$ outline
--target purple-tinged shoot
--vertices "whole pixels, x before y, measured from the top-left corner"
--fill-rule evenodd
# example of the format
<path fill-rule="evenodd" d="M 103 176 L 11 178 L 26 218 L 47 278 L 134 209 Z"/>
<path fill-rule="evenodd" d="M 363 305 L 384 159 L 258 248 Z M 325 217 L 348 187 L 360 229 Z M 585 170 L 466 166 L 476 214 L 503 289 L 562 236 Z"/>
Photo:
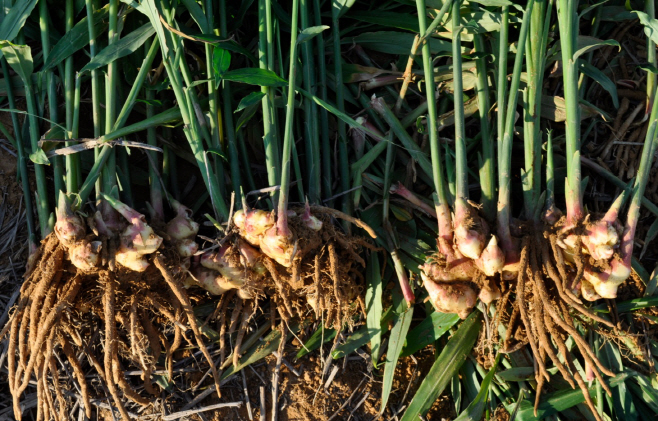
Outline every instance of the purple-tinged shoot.
<path fill-rule="evenodd" d="M 199 224 L 192 219 L 192 211 L 178 202 L 172 199 L 172 206 L 177 213 L 177 215 L 167 224 L 166 229 L 167 234 L 172 238 L 176 240 L 192 239 L 197 235 L 199 228 Z"/>
<path fill-rule="evenodd" d="M 295 250 L 294 236 L 288 225 L 288 210 L 284 210 L 279 212 L 276 224 L 267 230 L 261 240 L 260 248 L 263 253 L 285 267 L 291 267 L 294 256 Z"/>
<path fill-rule="evenodd" d="M 120 237 L 120 246 L 116 256 L 116 261 L 127 268 L 140 272 L 145 271 L 149 264 L 147 260 L 144 256 L 153 253 L 160 247 L 162 240 L 146 222 L 145 216 L 119 201 L 106 195 L 102 197 L 130 223 L 125 229 Z"/>
<path fill-rule="evenodd" d="M 305 225 L 310 229 L 314 231 L 319 231 L 322 229 L 323 223 L 321 220 L 311 214 L 311 209 L 307 198 L 305 205 L 305 210 L 302 215 L 302 219 Z"/>
<path fill-rule="evenodd" d="M 479 257 L 475 262 L 479 269 L 487 276 L 495 276 L 495 274 L 502 272 L 505 265 L 505 257 L 503 252 L 498 245 L 496 236 L 493 234 L 487 246 Z"/>
<path fill-rule="evenodd" d="M 398 182 L 398 183 L 392 186 L 389 190 L 391 194 L 397 194 L 416 206 L 423 211 L 429 215 L 437 218 L 437 214 L 436 210 L 421 200 L 413 193 L 405 187 L 402 183 Z"/>
<path fill-rule="evenodd" d="M 590 225 L 587 229 L 587 234 L 582 238 L 583 244 L 586 248 L 588 252 L 594 259 L 601 260 L 608 260 L 613 256 L 615 247 L 619 244 L 620 237 L 618 229 L 620 225 L 618 219 L 619 212 L 622 206 L 624 193 L 622 193 L 616 200 L 602 219 Z"/>
<path fill-rule="evenodd" d="M 60 191 L 58 205 L 56 212 L 57 220 L 54 227 L 54 230 L 60 242 L 67 247 L 71 246 L 85 237 L 86 229 L 83 220 L 72 210 L 68 199 L 64 193 Z"/>
<path fill-rule="evenodd" d="M 602 272 L 597 272 L 587 267 L 584 272 L 584 280 L 590 283 L 598 295 L 602 298 L 609 299 L 613 299 L 617 297 L 617 293 L 618 287 L 631 275 L 631 268 L 630 263 L 626 264 L 623 260 L 613 259 L 608 268 Z"/>
<path fill-rule="evenodd" d="M 568 182 L 568 178 L 565 178 L 565 189 L 567 213 L 565 229 L 570 229 L 574 227 L 583 219 L 584 215 L 584 211 L 581 199 L 571 187 Z M 579 157 L 576 159 L 580 159 Z"/>

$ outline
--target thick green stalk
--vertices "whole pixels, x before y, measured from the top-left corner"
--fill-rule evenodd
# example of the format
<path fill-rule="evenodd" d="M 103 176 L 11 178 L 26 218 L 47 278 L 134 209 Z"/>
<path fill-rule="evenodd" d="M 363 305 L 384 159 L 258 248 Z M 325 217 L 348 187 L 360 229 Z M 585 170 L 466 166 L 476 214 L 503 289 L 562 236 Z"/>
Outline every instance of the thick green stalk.
<path fill-rule="evenodd" d="M 208 90 L 209 130 L 211 134 L 213 147 L 220 148 L 221 143 L 220 138 L 220 128 L 218 112 L 218 96 L 216 83 L 212 75 L 214 74 L 213 59 L 214 46 L 211 44 L 205 44 L 206 73 L 209 79 L 206 85 Z M 201 28 L 203 33 L 212 34 L 217 31 L 214 28 L 214 11 L 213 7 L 215 2 L 208 0 L 203 0 L 204 13 L 206 20 L 206 26 Z"/>
<path fill-rule="evenodd" d="M 277 144 L 276 146 L 276 113 L 272 106 L 273 93 L 270 87 L 262 86 L 260 91 L 265 94 L 261 102 L 262 106 L 263 124 L 263 140 L 265 153 L 268 182 L 270 186 L 280 185 L 280 163 Z M 271 13 L 270 0 L 259 0 L 259 67 L 262 69 L 268 69 L 274 71 L 269 66 L 268 54 L 272 51 L 271 44 L 273 43 L 271 29 L 272 24 L 271 19 Z M 278 192 L 274 192 L 272 197 L 275 202 L 278 200 Z"/>
<path fill-rule="evenodd" d="M 47 59 L 50 52 L 50 41 L 49 18 L 48 7 L 45 0 L 39 1 L 39 23 L 41 39 L 41 44 L 44 63 Z M 45 75 L 46 90 L 48 97 L 49 119 L 55 123 L 58 119 L 58 106 L 57 95 L 54 76 L 52 70 L 48 70 Z M 55 156 L 50 159 L 53 166 L 53 173 L 55 197 L 55 203 L 57 203 L 59 192 L 64 190 L 64 174 L 65 170 L 62 156 Z M 68 12 L 66 16 L 67 30 L 69 30 L 68 23 Z M 67 0 L 67 13 L 68 11 L 68 3 L 72 0 Z M 69 160 L 67 155 L 67 165 Z M 68 174 L 68 164 L 66 171 Z"/>
<path fill-rule="evenodd" d="M 249 152 L 248 152 L 245 138 L 244 137 L 244 133 L 242 130 L 237 132 L 237 144 L 239 148 L 239 153 L 246 180 L 246 185 L 249 190 L 255 190 L 256 188 L 255 182 L 252 173 L 250 158 Z"/>
<path fill-rule="evenodd" d="M 421 49 L 424 73 L 427 107 L 427 123 L 429 135 L 432 165 L 432 175 L 434 182 L 434 188 L 437 193 L 440 206 L 447 205 L 446 187 L 443 175 L 443 164 L 442 160 L 438 134 L 436 100 L 434 95 L 436 90 L 435 82 L 433 76 L 433 69 L 431 53 L 429 43 L 424 39 Z M 427 24 L 425 0 L 417 0 L 416 3 L 420 31 L 427 35 L 428 31 L 426 30 Z M 448 7 L 443 7 L 442 11 L 444 15 Z"/>
<path fill-rule="evenodd" d="M 336 86 L 336 106 L 341 112 L 345 112 L 343 91 L 342 62 L 340 33 L 339 14 L 342 8 L 338 7 L 332 7 L 332 25 L 334 64 L 334 74 Z M 344 192 L 350 189 L 349 161 L 347 145 L 347 127 L 345 122 L 338 120 L 338 152 L 340 180 L 340 189 Z M 349 196 L 344 196 L 342 204 L 343 211 L 348 214 L 351 214 L 352 201 L 349 200 Z"/>
<path fill-rule="evenodd" d="M 283 233 L 288 233 L 287 220 L 287 214 L 290 180 L 290 163 L 293 141 L 294 109 L 295 87 L 295 82 L 297 55 L 297 40 L 299 0 L 293 0 L 292 7 L 291 37 L 290 42 L 290 56 L 286 116 L 284 131 L 284 138 L 282 160 L 281 183 L 281 189 L 278 204 L 278 212 L 277 227 Z"/>
<path fill-rule="evenodd" d="M 236 139 L 231 102 L 232 98 L 230 81 L 222 81 L 222 95 L 223 121 L 224 133 L 227 139 L 230 164 L 231 179 L 234 192 L 239 192 L 241 185 L 240 162 L 236 143 Z M 221 36 L 228 37 L 226 0 L 220 0 L 219 4 L 221 12 L 220 17 L 220 26 Z M 235 205 L 237 209 L 241 207 L 241 202 L 237 201 Z"/>
<path fill-rule="evenodd" d="M 454 138 L 455 146 L 456 170 L 456 198 L 468 200 L 468 177 L 465 138 L 465 133 L 463 89 L 461 47 L 460 8 L 461 0 L 453 0 L 452 9 L 452 47 L 454 96 L 455 134 Z"/>
<path fill-rule="evenodd" d="M 534 0 L 529 0 L 526 8 L 521 27 L 515 59 L 514 63 L 514 67 L 505 116 L 505 124 L 502 139 L 502 143 L 499 147 L 499 192 L 497 208 L 498 212 L 498 232 L 503 250 L 507 253 L 512 252 L 513 247 L 509 225 L 511 213 L 510 199 L 511 167 L 512 140 L 514 132 L 514 126 L 515 114 L 518 101 L 518 93 L 525 49 L 525 45 L 528 34 L 530 18 L 534 4 Z"/>
<path fill-rule="evenodd" d="M 146 151 L 149 155 L 149 171 L 150 201 L 152 210 L 151 220 L 163 222 L 164 220 L 164 211 L 162 197 L 162 188 L 158 179 L 157 168 L 159 161 L 158 154 L 154 151 Z M 152 146 L 157 146 L 156 129 L 155 127 L 149 127 L 147 130 L 147 143 Z M 146 113 L 147 119 L 154 117 L 154 106 L 147 102 L 146 109 Z M 155 91 L 147 87 L 146 92 L 146 98 L 149 102 L 155 99 Z"/>
<path fill-rule="evenodd" d="M 577 45 L 578 27 L 577 0 L 559 0 L 557 4 L 558 8 L 558 20 L 562 53 L 564 94 L 566 110 L 565 133 L 566 143 L 567 177 L 566 197 L 567 209 L 567 224 L 574 224 L 580 221 L 583 217 L 584 212 L 582 202 L 581 169 L 580 162 L 580 116 L 578 82 L 578 72 L 577 63 L 573 60 Z"/>
<path fill-rule="evenodd" d="M 108 64 L 107 68 L 105 92 L 105 126 L 104 133 L 110 133 L 116 119 L 117 79 L 118 73 L 117 62 L 113 61 L 112 63 Z M 116 152 L 112 149 L 109 154 L 108 160 L 102 170 L 102 177 L 103 191 L 109 195 L 116 184 Z M 109 12 L 108 45 L 113 45 L 116 41 L 118 25 L 118 4 L 119 0 L 109 0 Z"/>
<path fill-rule="evenodd" d="M 77 132 L 77 127 L 74 127 L 75 97 L 75 85 L 73 55 L 70 55 L 65 61 L 64 89 L 65 93 L 65 104 L 66 120 L 67 138 L 71 139 L 75 139 L 73 132 Z M 67 191 L 70 193 L 77 192 L 79 184 L 78 175 L 79 171 L 79 154 L 70 154 L 66 156 L 66 179 Z M 65 20 L 66 32 L 70 31 L 74 25 L 74 0 L 66 0 Z M 65 146 L 72 146 L 74 142 L 67 142 Z M 51 115 L 51 120 L 57 118 Z M 46 56 L 44 53 L 44 61 Z"/>
<path fill-rule="evenodd" d="M 651 72 L 647 72 L 646 90 L 647 94 L 647 103 L 645 111 L 645 114 L 648 114 L 650 109 L 652 109 L 653 102 L 655 98 L 657 75 Z M 658 65 L 656 57 L 656 44 L 652 41 L 650 37 L 647 37 L 647 62 L 655 67 Z M 650 19 L 654 19 L 656 14 L 655 7 L 655 0 L 645 0 L 645 11 Z"/>
<path fill-rule="evenodd" d="M 53 224 L 49 223 L 50 209 L 48 202 L 48 191 L 44 165 L 35 163 L 34 166 L 37 189 L 37 210 L 41 232 L 41 237 L 44 238 L 52 231 Z M 34 92 L 31 81 L 29 78 L 24 81 L 28 115 L 29 127 L 32 151 L 34 153 L 38 152 L 40 149 L 38 144 L 41 136 L 40 135 L 37 117 L 38 113 L 34 98 Z M 27 191 L 31 191 L 29 188 Z"/>
<path fill-rule="evenodd" d="M 499 36 L 499 45 L 497 61 L 497 136 L 499 168 L 499 179 L 500 177 L 500 160 L 502 156 L 502 151 L 503 139 L 505 128 L 505 115 L 507 91 L 507 77 L 508 55 L 509 47 L 508 43 L 509 31 L 509 9 L 507 5 L 502 8 L 502 19 Z"/>
<path fill-rule="evenodd" d="M 320 203 L 321 176 L 320 149 L 319 133 L 316 116 L 318 115 L 318 107 L 316 103 L 312 101 L 304 101 L 306 150 L 305 149 L 308 178 L 308 198 L 311 203 Z M 316 94 L 315 79 L 315 65 L 313 53 L 313 42 L 307 42 L 301 45 L 302 53 L 302 66 L 304 89 L 314 95 Z M 300 6 L 301 20 L 301 26 L 302 30 L 312 26 L 309 17 L 310 0 L 301 0 Z"/>
<path fill-rule="evenodd" d="M 541 193 L 540 188 L 541 145 L 540 120 L 543 72 L 544 41 L 543 37 L 544 11 L 546 7 L 546 0 L 538 0 L 532 11 L 530 22 L 530 30 L 526 46 L 526 61 L 527 87 L 524 93 L 524 146 L 525 168 L 522 174 L 522 182 L 524 194 L 524 209 L 526 219 L 532 219 L 536 213 L 536 209 L 541 205 L 538 201 Z"/>
<path fill-rule="evenodd" d="M 72 123 L 71 138 L 76 140 L 79 136 L 79 126 L 81 91 L 81 78 L 76 74 L 73 102 L 73 110 Z M 71 171 L 72 175 L 70 178 L 67 174 L 67 193 L 77 193 L 79 188 L 80 182 L 82 178 L 82 169 L 79 160 L 79 156 L 77 159 L 72 161 L 70 167 L 67 161 L 67 172 Z"/>
<path fill-rule="evenodd" d="M 92 70 L 91 75 L 92 116 L 94 137 L 99 138 L 102 133 L 102 121 L 100 101 L 100 90 L 98 70 Z M 97 55 L 96 36 L 96 31 L 93 17 L 94 7 L 93 0 L 85 0 L 87 19 L 88 23 L 89 43 L 89 47 L 90 59 L 92 59 Z M 96 199 L 100 201 L 101 183 L 98 179 L 95 186 L 96 192 Z M 98 148 L 94 148 L 94 155 L 95 161 L 97 161 L 101 152 Z M 110 149 L 106 147 L 104 150 L 108 150 L 108 154 Z"/>
<path fill-rule="evenodd" d="M 131 89 L 117 118 L 112 127 L 112 132 L 118 130 L 124 126 L 136 102 L 139 93 L 146 79 L 148 74 L 151 70 L 152 63 L 159 50 L 159 42 L 157 38 L 154 38 L 140 67 L 140 69 L 131 87 Z"/>
<path fill-rule="evenodd" d="M 328 198 L 332 196 L 331 142 L 329 135 L 329 112 L 324 108 L 320 108 L 319 112 L 320 120 L 320 142 L 322 154 L 321 170 L 322 172 L 322 197 Z M 328 91 L 326 82 L 327 78 L 325 55 L 325 43 L 323 35 L 315 38 L 317 45 L 317 56 L 318 74 L 317 83 L 319 90 L 319 97 L 326 102 Z M 321 17 L 320 0 L 313 0 L 314 4 L 313 16 L 315 25 L 319 27 L 322 23 Z M 327 205 L 332 207 L 332 204 Z"/>
<path fill-rule="evenodd" d="M 18 120 L 16 113 L 11 113 L 11 116 L 16 144 L 18 166 L 23 192 L 31 192 L 29 181 L 29 177 L 27 165 L 27 159 L 25 155 L 21 126 Z M 28 233 L 28 237 L 30 248 L 30 254 L 38 248 L 38 244 L 33 216 L 32 194 L 24 194 L 26 217 L 26 222 Z M 10 109 L 16 109 L 14 97 L 6 59 L 2 57 L 1 62 L 3 75 L 6 85 L 7 97 Z"/>
<path fill-rule="evenodd" d="M 483 57 L 476 59 L 477 81 L 478 108 L 480 120 L 480 131 L 482 138 L 482 166 L 480 170 L 481 202 L 484 215 L 488 221 L 494 221 L 496 213 L 495 182 L 495 164 L 494 141 L 491 135 L 489 118 L 490 100 L 490 94 L 487 73 L 487 66 L 485 57 L 486 51 L 483 35 L 477 34 L 474 37 L 475 51 L 483 55 Z"/>
<path fill-rule="evenodd" d="M 163 37 L 159 39 L 165 58 L 163 62 L 168 75 L 171 80 L 171 85 L 181 112 L 181 116 L 183 120 L 184 126 L 183 130 L 194 155 L 199 170 L 210 195 L 212 204 L 215 210 L 224 221 L 228 218 L 228 209 L 224 200 L 215 172 L 211 166 L 207 155 L 203 148 L 203 144 L 200 132 L 199 123 L 191 104 L 189 96 L 190 90 L 184 90 L 181 69 L 186 70 L 186 66 L 180 66 L 175 56 L 172 60 L 171 55 L 164 54 L 164 51 L 171 52 L 175 45 L 174 36 L 170 31 L 164 31 L 158 35 Z M 177 52 L 177 56 L 180 57 L 181 47 Z M 155 25 L 159 25 L 159 22 L 151 22 Z M 172 173 L 176 168 L 172 168 Z"/>
<path fill-rule="evenodd" d="M 649 122 L 649 128 L 646 135 L 641 158 L 640 164 L 634 184 L 632 197 L 628 212 L 627 219 L 621 242 L 621 255 L 625 266 L 630 268 L 633 251 L 634 239 L 639 217 L 641 204 L 649 177 L 653 159 L 658 145 L 658 137 L 656 136 L 658 132 L 658 102 L 654 101 Z"/>

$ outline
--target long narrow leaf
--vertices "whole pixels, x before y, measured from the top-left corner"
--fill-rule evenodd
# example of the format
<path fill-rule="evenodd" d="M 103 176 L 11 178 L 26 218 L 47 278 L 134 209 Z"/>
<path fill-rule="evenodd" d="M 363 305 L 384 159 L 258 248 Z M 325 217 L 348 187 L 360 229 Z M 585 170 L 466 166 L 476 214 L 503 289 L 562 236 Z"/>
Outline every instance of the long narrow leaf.
<path fill-rule="evenodd" d="M 447 313 L 435 312 L 431 314 L 419 324 L 407 335 L 407 342 L 402 351 L 401 356 L 408 356 L 413 354 L 417 351 L 433 343 L 446 333 L 449 329 L 457 323 L 460 319 L 458 315 Z"/>
<path fill-rule="evenodd" d="M 373 365 L 377 366 L 382 337 L 380 328 L 381 324 L 381 318 L 383 310 L 382 301 L 382 280 L 378 256 L 376 253 L 373 253 L 368 264 L 366 277 L 368 285 L 366 292 L 366 326 L 371 329 L 377 332 L 372 335 L 370 340 L 371 344 L 371 356 L 373 361 Z"/>
<path fill-rule="evenodd" d="M 461 325 L 458 330 L 448 342 L 424 379 L 401 420 L 406 421 L 417 421 L 420 415 L 424 416 L 460 368 L 466 359 L 477 339 L 482 325 L 480 312 L 473 312 Z"/>
<path fill-rule="evenodd" d="M 97 55 L 86 65 L 81 69 L 80 73 L 97 69 L 107 65 L 115 61 L 132 53 L 142 46 L 149 38 L 155 34 L 155 30 L 151 24 L 145 24 L 125 37 L 116 42 L 109 45 Z"/>
<path fill-rule="evenodd" d="M 41 71 L 45 71 L 53 68 L 70 56 L 90 43 L 89 32 L 89 27 L 87 17 L 84 17 L 69 31 L 58 41 L 49 53 L 48 58 Z M 96 34 L 101 34 L 107 29 L 108 25 L 107 18 L 109 5 L 95 11 L 93 16 L 94 20 L 94 25 Z"/>
<path fill-rule="evenodd" d="M 390 335 L 387 353 L 387 361 L 384 369 L 383 386 L 381 402 L 381 408 L 380 413 L 384 413 L 393 384 L 395 370 L 403 344 L 411 323 L 414 307 L 407 308 L 407 304 L 398 293 L 393 295 L 394 303 L 397 301 L 396 306 L 401 313 L 396 318 Z"/>
<path fill-rule="evenodd" d="M 489 391 L 490 385 L 494 377 L 500 358 L 501 354 L 498 354 L 493 366 L 483 380 L 480 386 L 480 390 L 475 399 L 469 405 L 458 417 L 455 421 L 478 421 L 481 419 L 485 409 Z"/>

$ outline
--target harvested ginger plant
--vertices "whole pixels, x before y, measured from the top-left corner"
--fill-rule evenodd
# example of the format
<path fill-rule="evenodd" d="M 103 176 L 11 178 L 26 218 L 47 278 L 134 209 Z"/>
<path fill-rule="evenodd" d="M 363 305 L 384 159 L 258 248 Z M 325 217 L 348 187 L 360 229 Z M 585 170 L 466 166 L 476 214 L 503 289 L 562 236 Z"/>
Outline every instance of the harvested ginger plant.
<path fill-rule="evenodd" d="M 359 253 L 362 247 L 374 247 L 362 239 L 348 237 L 332 223 L 331 216 L 347 219 L 364 228 L 374 236 L 374 232 L 362 222 L 331 209 L 310 206 L 289 212 L 292 249 L 286 261 L 263 245 L 263 237 L 272 224 L 273 213 L 258 210 L 238 211 L 234 217 L 234 229 L 216 246 L 190 261 L 199 248 L 194 241 L 199 225 L 190 219 L 188 209 L 173 201 L 177 216 L 164 226 L 155 229 L 145 223 L 145 217 L 109 196 L 104 199 L 122 215 L 125 222 L 114 221 L 118 231 L 111 230 L 99 211 L 86 222 L 70 209 L 65 195 L 61 194 L 55 231 L 44 240 L 22 287 L 20 301 L 9 324 L 9 377 L 16 419 L 21 419 L 20 397 L 32 378 L 36 380 L 39 400 L 38 413 L 46 419 L 69 413 L 72 391 L 63 391 L 56 382 L 63 360 L 71 366 L 87 416 L 91 416 L 90 399 L 106 388 L 124 419 L 130 419 L 123 399 L 148 407 L 153 396 L 159 395 L 159 388 L 150 378 L 163 354 L 164 366 L 171 379 L 174 354 L 186 341 L 201 350 L 210 366 L 218 394 L 220 376 L 204 343 L 187 290 L 191 286 L 200 286 L 215 295 L 238 290 L 219 303 L 224 311 L 220 314 L 221 332 L 225 333 L 228 321 L 224 314 L 230 299 L 238 299 L 230 323 L 230 334 L 237 330 L 234 321 L 258 304 L 251 301 L 271 297 L 283 321 L 306 317 L 310 311 L 328 325 L 339 327 L 358 310 L 363 281 L 359 266 L 366 266 Z M 124 372 L 129 369 L 142 369 L 143 392 L 137 392 L 135 385 L 127 380 Z M 92 384 L 84 375 L 88 366 L 101 380 Z M 236 362 L 240 354 L 239 338 L 232 351 Z M 168 341 L 164 333 L 174 330 L 174 340 Z M 224 356 L 226 344 L 222 333 L 221 351 Z M 239 328 L 238 338 L 244 335 L 244 325 Z M 193 337 L 184 334 L 189 325 Z"/>
<path fill-rule="evenodd" d="M 500 352 L 512 353 L 528 345 L 534 358 L 536 387 L 535 416 L 541 400 L 541 391 L 550 379 L 549 369 L 554 367 L 572 388 L 580 388 L 589 407 L 597 420 L 601 419 L 586 383 L 596 378 L 610 396 L 610 387 L 604 378 L 615 374 L 603 365 L 580 329 L 610 327 L 613 338 L 618 332 L 610 321 L 589 309 L 587 303 L 601 299 L 616 299 L 619 286 L 631 276 L 631 260 L 640 207 L 656 146 L 656 122 L 658 107 L 653 103 L 640 164 L 625 222 L 621 222 L 625 193 L 621 194 L 603 216 L 588 215 L 583 203 L 583 183 L 580 165 L 580 116 L 578 112 L 578 71 L 573 59 L 576 37 L 561 36 L 564 92 L 567 110 L 565 131 L 565 156 L 567 171 L 565 182 L 566 211 L 564 217 L 556 207 L 552 133 L 548 134 L 545 150 L 546 190 L 541 191 L 542 146 L 539 110 L 524 109 L 524 140 L 525 168 L 520 169 L 523 182 L 523 211 L 520 219 L 511 218 L 511 156 L 521 71 L 526 42 L 533 43 L 527 51 L 544 51 L 548 42 L 546 26 L 550 23 L 551 9 L 530 0 L 523 17 L 508 98 L 504 90 L 498 92 L 498 201 L 494 204 L 493 163 L 480 172 L 481 205 L 468 202 L 468 177 L 462 99 L 460 95 L 455 96 L 455 197 L 451 204 L 444 183 L 439 152 L 433 153 L 432 158 L 437 193 L 436 212 L 438 227 L 437 250 L 420 266 L 423 283 L 436 310 L 456 314 L 465 319 L 480 299 L 492 317 L 483 349 Z M 542 53 L 527 57 L 527 89 L 523 99 L 541 102 L 543 74 Z M 568 26 L 569 13 L 575 11 L 574 1 L 560 1 L 558 5 L 558 23 L 562 34 L 569 34 L 575 29 Z M 494 142 L 488 142 L 489 124 L 486 114 L 481 114 L 483 145 L 482 155 L 485 159 L 494 157 Z M 453 69 L 461 69 L 460 34 L 453 41 Z M 453 33 L 458 34 L 459 4 L 458 0 L 453 7 Z M 461 71 L 453 71 L 455 91 L 461 92 Z M 583 358 L 586 370 L 585 377 L 578 372 L 576 358 Z M 431 139 L 436 130 L 431 113 L 428 117 L 428 128 Z M 433 92 L 432 80 L 427 78 L 427 92 Z M 568 349 L 568 337 L 572 338 L 576 348 Z M 499 75 L 504 83 L 508 74 L 504 71 Z M 488 97 L 479 97 L 487 109 Z M 507 41 L 500 44 L 506 55 Z M 543 36 L 530 38 L 529 32 Z M 494 308 L 488 305 L 497 300 Z"/>
<path fill-rule="evenodd" d="M 14 400 L 15 419 L 21 419 L 20 397 L 34 377 L 37 385 L 38 407 L 37 419 L 68 417 L 74 391 L 65 391 L 58 384 L 59 371 L 65 360 L 70 364 L 87 417 L 91 416 L 90 397 L 102 394 L 105 387 L 124 419 L 129 419 L 123 398 L 143 406 L 150 406 L 152 397 L 159 394 L 159 387 L 152 383 L 151 376 L 162 353 L 168 374 L 171 379 L 173 354 L 185 340 L 202 351 L 212 370 L 215 386 L 219 390 L 219 377 L 204 343 L 188 295 L 182 283 L 189 258 L 196 250 L 196 245 L 189 245 L 199 227 L 186 216 L 187 209 L 176 203 L 179 216 L 159 231 L 146 224 L 145 217 L 109 196 L 104 197 L 125 219 L 120 221 L 108 211 L 104 219 L 99 211 L 85 223 L 80 215 L 73 213 L 62 192 L 55 231 L 45 238 L 36 255 L 21 290 L 20 300 L 7 327 L 10 334 L 8 360 L 10 390 Z M 142 370 L 143 392 L 138 392 L 125 376 L 126 365 Z M 99 381 L 91 382 L 85 375 L 89 366 Z M 174 341 L 168 341 L 164 333 L 174 330 Z M 192 328 L 193 338 L 185 335 L 186 325 Z M 114 220 L 113 229 L 109 230 L 106 220 Z M 182 243 L 188 244 L 187 248 L 176 247 Z"/>
<path fill-rule="evenodd" d="M 325 325 L 339 328 L 359 309 L 364 281 L 361 272 L 366 263 L 359 253 L 363 247 L 373 249 L 372 245 L 361 238 L 348 236 L 333 224 L 331 216 L 352 222 L 364 229 L 375 239 L 375 232 L 361 221 L 336 210 L 317 206 L 310 207 L 307 202 L 306 207 L 289 209 L 286 213 L 286 231 L 280 230 L 275 223 L 274 212 L 248 208 L 246 204 L 233 215 L 233 227 L 226 237 L 220 241 L 220 246 L 203 254 L 198 264 L 193 267 L 187 280 L 187 285 L 199 285 L 213 294 L 221 294 L 230 289 L 238 289 L 238 295 L 245 300 L 262 298 L 268 296 L 273 299 L 282 319 L 303 318 L 311 311 L 316 319 L 325 320 Z"/>

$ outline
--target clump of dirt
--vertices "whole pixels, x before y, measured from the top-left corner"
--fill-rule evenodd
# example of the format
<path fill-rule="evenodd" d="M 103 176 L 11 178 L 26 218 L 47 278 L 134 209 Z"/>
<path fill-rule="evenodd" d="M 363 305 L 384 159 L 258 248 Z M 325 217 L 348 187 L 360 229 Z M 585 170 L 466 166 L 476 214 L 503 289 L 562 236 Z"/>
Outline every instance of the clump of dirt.
<path fill-rule="evenodd" d="M 277 412 L 279 421 L 320 421 L 352 419 L 370 421 L 378 418 L 381 407 L 381 373 L 374 372 L 368 356 L 364 358 L 353 354 L 344 359 L 330 360 L 330 367 L 324 367 L 318 351 L 295 362 L 294 357 L 300 344 L 286 346 L 284 357 L 296 372 L 284 365 L 281 369 L 279 393 L 277 399 L 279 407 Z M 244 370 L 230 383 L 224 386 L 224 396 L 220 399 L 213 395 L 198 404 L 200 408 L 222 402 L 246 401 L 245 390 L 240 376 L 244 376 L 253 419 L 258 420 L 271 419 L 273 401 L 272 396 L 272 375 L 276 367 L 276 357 L 270 355 L 262 362 Z M 396 368 L 393 386 L 388 405 L 381 419 L 389 419 L 396 413 L 401 416 L 423 380 L 423 376 L 434 362 L 434 351 L 428 347 L 413 357 L 405 357 L 400 359 Z M 454 403 L 447 392 L 436 400 L 426 416 L 428 420 L 453 419 L 457 416 Z M 206 413 L 206 419 L 216 421 L 245 421 L 250 419 L 246 404 L 238 408 L 224 408 Z M 261 413 L 261 391 L 264 391 L 265 415 Z M 328 378 L 335 366 L 338 370 L 326 389 Z M 328 344 L 323 350 L 325 359 L 331 349 Z"/>

